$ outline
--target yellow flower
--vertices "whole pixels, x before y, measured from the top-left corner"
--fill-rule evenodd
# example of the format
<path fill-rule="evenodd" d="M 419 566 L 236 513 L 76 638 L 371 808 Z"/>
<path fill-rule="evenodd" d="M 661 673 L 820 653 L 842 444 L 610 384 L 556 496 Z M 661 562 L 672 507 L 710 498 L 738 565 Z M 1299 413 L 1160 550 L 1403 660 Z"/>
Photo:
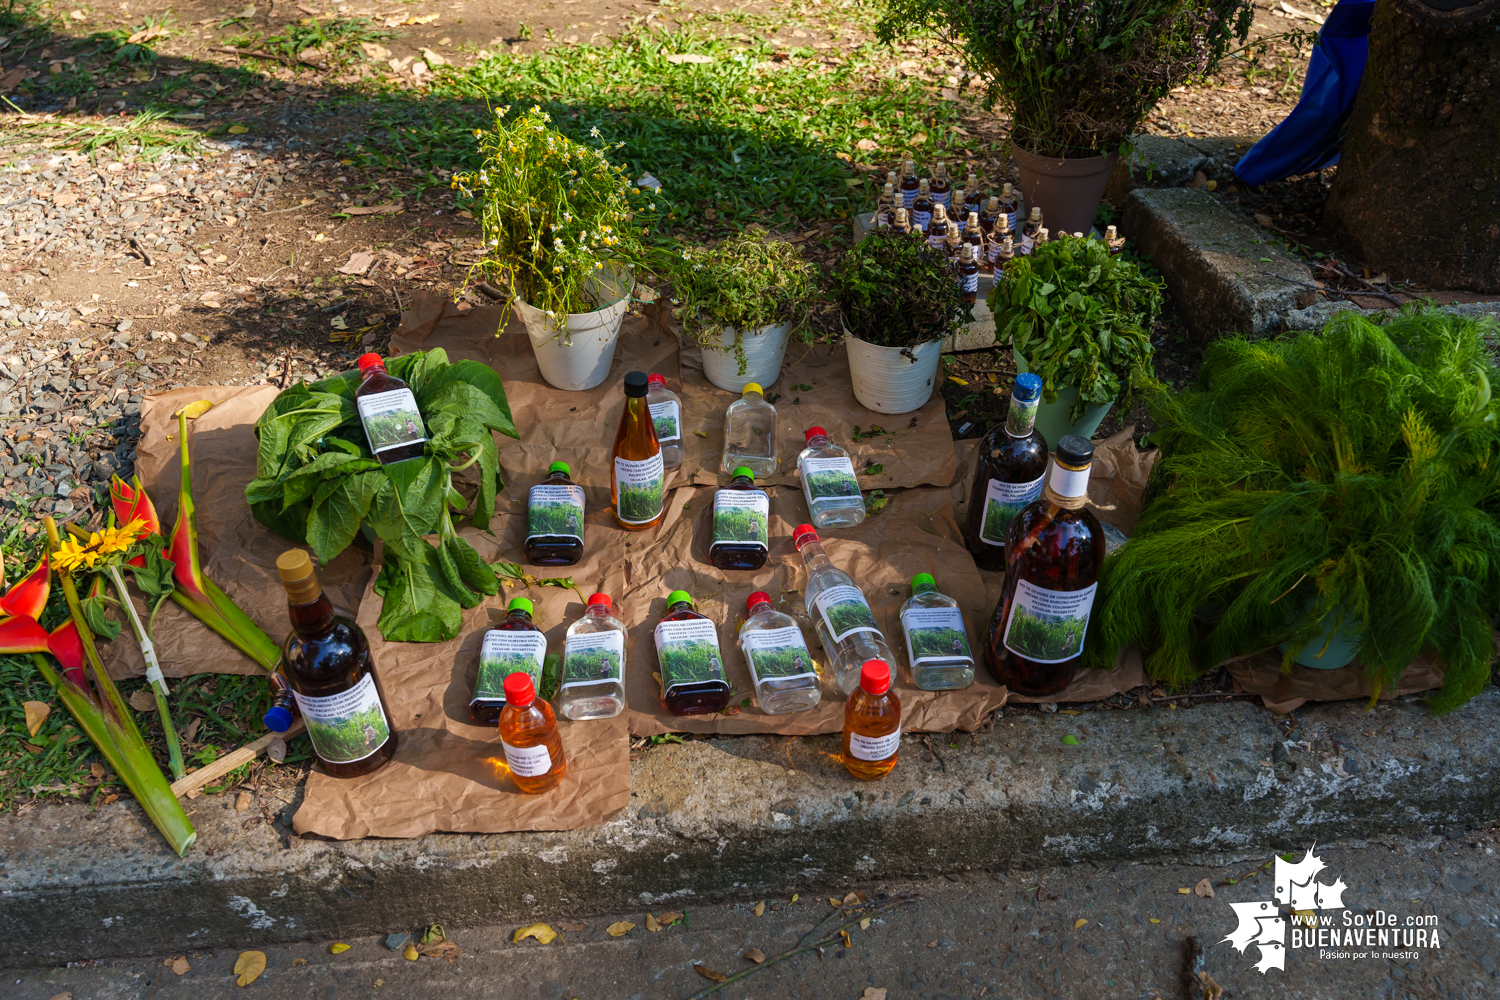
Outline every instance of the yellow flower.
<path fill-rule="evenodd" d="M 61 571 L 71 572 L 82 567 L 93 568 L 102 557 L 119 552 L 125 552 L 146 533 L 145 521 L 137 519 L 122 527 L 111 527 L 92 533 L 87 543 L 81 542 L 71 537 L 64 539 L 54 557 L 54 565 Z"/>

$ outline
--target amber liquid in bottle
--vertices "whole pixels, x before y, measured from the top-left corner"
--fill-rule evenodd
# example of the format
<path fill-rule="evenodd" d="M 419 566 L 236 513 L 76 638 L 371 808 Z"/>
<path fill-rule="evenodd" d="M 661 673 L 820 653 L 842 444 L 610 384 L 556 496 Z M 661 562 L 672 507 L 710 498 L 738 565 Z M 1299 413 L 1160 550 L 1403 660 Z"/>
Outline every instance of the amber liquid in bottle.
<path fill-rule="evenodd" d="M 553 710 L 547 702 L 536 697 L 530 676 L 520 672 L 505 679 L 506 705 L 499 718 L 499 728 L 503 750 L 512 779 L 523 793 L 536 794 L 554 787 L 564 775 L 566 767 L 561 740 Z"/>
<path fill-rule="evenodd" d="M 284 674 L 309 730 L 310 741 L 327 774 L 340 779 L 370 773 L 387 762 L 396 752 L 397 738 L 364 633 L 353 620 L 337 614 L 318 582 L 309 554 L 300 549 L 284 551 L 276 563 L 287 594 L 292 631 L 284 646 Z"/>
<path fill-rule="evenodd" d="M 843 760 L 850 774 L 860 780 L 875 780 L 886 776 L 896 765 L 899 747 L 901 705 L 890 687 L 890 666 L 879 660 L 868 660 L 862 668 L 860 682 L 847 697 L 843 729 Z M 872 755 L 879 759 L 864 759 Z"/>
<path fill-rule="evenodd" d="M 1072 507 L 1085 495 L 1093 445 L 1078 435 L 1062 436 L 1043 497 L 1022 509 L 1011 522 L 1007 533 L 1006 583 L 991 619 L 985 658 L 995 678 L 1012 690 L 1031 695 L 1055 694 L 1068 686 L 1076 675 L 1081 659 L 1095 592 L 1106 549 L 1106 539 L 1095 515 L 1084 506 Z"/>
<path fill-rule="evenodd" d="M 719 678 L 686 683 L 674 683 L 659 661 L 659 672 L 662 677 L 661 703 L 664 709 L 677 715 L 707 714 L 720 711 L 727 705 L 732 688 L 723 678 L 721 653 L 715 652 L 712 656 L 719 661 Z M 674 592 L 669 598 L 669 612 L 661 618 L 662 623 L 689 621 L 696 619 L 712 620 L 694 610 L 691 600 L 682 592 Z"/>
<path fill-rule="evenodd" d="M 617 523 L 626 530 L 636 531 L 654 527 L 660 523 L 663 513 L 665 471 L 660 446 L 646 401 L 647 377 L 644 372 L 628 372 L 624 380 L 626 397 L 613 447 L 611 473 L 611 499 Z"/>
<path fill-rule="evenodd" d="M 391 464 L 422 456 L 425 448 L 425 429 L 412 396 L 409 409 L 367 416 L 364 407 L 360 407 L 360 415 L 374 457 L 383 464 Z M 388 374 L 380 355 L 366 354 L 358 360 L 361 382 L 355 393 L 356 405 L 360 405 L 360 401 L 380 394 L 410 389 L 407 383 Z M 380 448 L 379 438 L 372 436 L 372 428 L 377 428 L 373 434 L 390 433 L 414 440 L 388 448 Z M 377 425 L 372 420 L 383 421 Z"/>
<path fill-rule="evenodd" d="M 983 570 L 996 571 L 1005 570 L 1005 541 L 1010 522 L 1020 510 L 1040 496 L 1050 450 L 1034 422 L 1042 391 L 1041 378 L 1029 373 L 1017 377 L 1006 421 L 989 430 L 980 442 L 978 466 L 968 505 L 965 534 L 966 544 L 977 566 Z"/>
<path fill-rule="evenodd" d="M 548 477 L 537 486 L 564 488 L 545 490 L 547 506 L 556 510 L 567 510 L 563 515 L 562 534 L 552 531 L 541 533 L 544 529 L 537 525 L 538 533 L 532 534 L 532 505 L 543 499 L 534 487 L 528 501 L 528 534 L 524 547 L 526 562 L 538 566 L 564 566 L 577 564 L 583 554 L 583 505 L 581 492 L 570 478 L 570 470 L 565 463 L 556 462 L 550 467 Z M 577 499 L 576 510 L 571 501 Z"/>

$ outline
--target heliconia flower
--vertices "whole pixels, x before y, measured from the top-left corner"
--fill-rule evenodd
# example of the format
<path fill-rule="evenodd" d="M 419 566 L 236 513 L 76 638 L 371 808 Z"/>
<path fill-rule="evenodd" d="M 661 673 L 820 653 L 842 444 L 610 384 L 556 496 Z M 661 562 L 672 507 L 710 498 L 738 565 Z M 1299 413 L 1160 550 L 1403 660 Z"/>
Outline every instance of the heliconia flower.
<path fill-rule="evenodd" d="M 63 667 L 66 678 L 81 688 L 88 690 L 84 671 L 85 655 L 81 639 L 75 624 L 70 618 L 49 634 L 46 648 L 60 663 Z"/>
<path fill-rule="evenodd" d="M 48 556 L 44 553 L 36 567 L 0 597 L 0 614 L 29 618 L 34 620 L 40 616 L 50 594 L 50 569 Z"/>
<path fill-rule="evenodd" d="M 31 616 L 14 616 L 0 620 L 0 653 L 23 653 L 48 651 L 49 635 Z"/>
<path fill-rule="evenodd" d="M 127 524 L 139 520 L 145 524 L 145 535 L 162 534 L 161 522 L 157 513 L 138 477 L 133 477 L 133 487 L 115 475 L 110 482 L 111 502 L 118 524 Z M 128 563 L 134 566 L 144 566 L 145 556 L 139 556 Z"/>

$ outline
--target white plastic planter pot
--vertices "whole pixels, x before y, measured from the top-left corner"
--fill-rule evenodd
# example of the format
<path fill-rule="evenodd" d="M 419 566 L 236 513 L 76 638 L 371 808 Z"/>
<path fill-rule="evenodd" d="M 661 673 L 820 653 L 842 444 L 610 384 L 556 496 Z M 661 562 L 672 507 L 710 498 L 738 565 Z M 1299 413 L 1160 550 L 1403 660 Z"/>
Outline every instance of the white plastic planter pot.
<path fill-rule="evenodd" d="M 861 405 L 870 410 L 886 414 L 900 414 L 917 410 L 927 403 L 933 392 L 942 354 L 943 340 L 934 340 L 911 349 L 905 354 L 902 349 L 876 346 L 861 340 L 846 330 L 845 343 L 847 347 L 854 394 Z"/>
<path fill-rule="evenodd" d="M 736 332 L 734 328 L 724 328 L 716 338 L 708 337 L 700 339 L 705 374 L 711 384 L 739 395 L 746 384 L 754 382 L 768 389 L 779 377 L 791 326 L 790 322 L 759 328 L 745 333 L 741 339 L 744 361 L 743 373 L 735 345 Z"/>
<path fill-rule="evenodd" d="M 569 391 L 581 391 L 595 388 L 607 378 L 618 342 L 619 333 L 634 283 L 630 271 L 605 270 L 590 278 L 585 286 L 587 292 L 604 304 L 594 312 L 567 314 L 565 326 L 561 328 L 549 314 L 516 298 L 513 305 L 530 338 L 542 377 L 550 386 Z"/>

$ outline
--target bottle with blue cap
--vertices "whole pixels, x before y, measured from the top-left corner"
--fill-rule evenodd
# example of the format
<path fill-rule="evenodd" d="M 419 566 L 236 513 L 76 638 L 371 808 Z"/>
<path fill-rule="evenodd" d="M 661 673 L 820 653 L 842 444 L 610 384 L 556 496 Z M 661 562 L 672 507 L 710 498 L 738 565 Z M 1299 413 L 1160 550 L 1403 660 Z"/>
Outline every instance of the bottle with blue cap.
<path fill-rule="evenodd" d="M 726 412 L 725 425 L 725 443 L 722 460 L 722 471 L 733 475 L 739 467 L 749 468 L 754 477 L 763 479 L 774 474 L 778 464 L 776 437 L 776 409 L 764 399 L 764 389 L 758 383 L 750 382 L 744 385 L 741 399 L 731 403 Z"/>
<path fill-rule="evenodd" d="M 956 690 L 968 687 L 974 679 L 974 659 L 961 609 L 957 600 L 939 591 L 931 574 L 921 573 L 911 579 L 911 597 L 902 605 L 900 614 L 913 681 L 918 689 L 935 691 Z"/>
<path fill-rule="evenodd" d="M 1043 389 L 1042 379 L 1032 372 L 1017 376 L 1006 421 L 990 430 L 981 441 L 975 478 L 968 502 L 965 536 L 968 549 L 981 570 L 1000 571 L 1005 568 L 1007 527 L 1020 510 L 1041 496 L 1048 459 L 1047 443 L 1034 424 Z"/>
<path fill-rule="evenodd" d="M 532 620 L 534 605 L 529 599 L 517 597 L 509 602 L 506 617 L 488 629 L 482 639 L 477 672 L 470 704 L 471 719 L 478 724 L 496 725 L 506 702 L 505 680 L 513 673 L 524 672 L 530 675 L 534 689 L 540 690 L 547 645 L 545 636 Z"/>

